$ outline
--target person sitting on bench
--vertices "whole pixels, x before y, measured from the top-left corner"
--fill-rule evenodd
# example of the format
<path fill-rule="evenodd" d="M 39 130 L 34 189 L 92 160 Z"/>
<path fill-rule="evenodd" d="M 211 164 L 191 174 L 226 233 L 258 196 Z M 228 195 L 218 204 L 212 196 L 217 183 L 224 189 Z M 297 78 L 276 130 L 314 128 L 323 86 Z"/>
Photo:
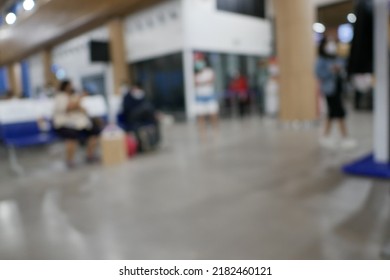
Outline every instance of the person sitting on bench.
<path fill-rule="evenodd" d="M 124 127 L 127 132 L 135 134 L 136 137 L 139 143 L 139 148 L 142 152 L 156 147 L 160 141 L 160 137 L 159 124 L 154 107 L 146 98 L 145 93 L 140 83 L 136 83 L 129 89 L 128 89 L 123 98 L 122 104 Z"/>
<path fill-rule="evenodd" d="M 90 118 L 81 103 L 83 96 L 75 93 L 71 81 L 65 80 L 60 83 L 59 92 L 55 96 L 54 119 L 54 128 L 58 135 L 65 140 L 66 154 L 66 163 L 69 168 L 73 168 L 75 164 L 74 159 L 75 154 L 79 141 L 85 139 L 87 140 L 87 154 L 86 159 L 87 163 L 94 163 L 98 161 L 96 153 L 98 142 L 98 137 L 101 131 L 101 130 Z"/>

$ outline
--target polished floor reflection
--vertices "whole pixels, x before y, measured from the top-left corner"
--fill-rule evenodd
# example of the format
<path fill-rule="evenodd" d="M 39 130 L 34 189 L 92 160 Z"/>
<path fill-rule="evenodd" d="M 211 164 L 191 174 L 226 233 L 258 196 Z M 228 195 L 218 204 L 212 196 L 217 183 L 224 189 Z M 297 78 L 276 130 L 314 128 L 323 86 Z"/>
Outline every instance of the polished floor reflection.
<path fill-rule="evenodd" d="M 340 171 L 340 165 L 369 151 L 371 144 L 371 118 L 367 113 L 352 116 L 351 122 L 353 133 L 359 141 L 359 148 L 353 151 L 323 150 L 318 146 L 318 127 L 293 128 L 271 121 L 254 118 L 242 121 L 224 121 L 219 132 L 206 143 L 198 142 L 194 125 L 184 124 L 166 128 L 164 145 L 159 152 L 136 158 L 117 168 L 83 167 L 71 172 L 66 172 L 61 162 L 61 145 L 19 151 L 19 156 L 26 170 L 25 176 L 17 177 L 9 172 L 4 148 L 0 151 L 0 259 L 379 259 L 390 231 L 387 222 L 390 211 L 390 183 L 344 176 Z"/>

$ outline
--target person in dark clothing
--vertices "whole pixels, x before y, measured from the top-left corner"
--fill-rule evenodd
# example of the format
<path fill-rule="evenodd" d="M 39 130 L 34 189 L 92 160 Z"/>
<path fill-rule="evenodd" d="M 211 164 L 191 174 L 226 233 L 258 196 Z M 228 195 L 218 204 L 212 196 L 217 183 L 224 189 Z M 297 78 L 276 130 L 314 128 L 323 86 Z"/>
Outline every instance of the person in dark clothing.
<path fill-rule="evenodd" d="M 346 115 L 346 111 L 343 102 L 342 94 L 343 90 L 343 80 L 342 76 L 344 71 L 342 62 L 337 56 L 337 44 L 335 40 L 330 40 L 325 37 L 321 42 L 319 48 L 319 56 L 316 67 L 316 73 L 319 80 L 322 93 L 326 99 L 328 111 L 328 119 L 327 119 L 324 133 L 324 137 L 321 142 L 325 146 L 333 146 L 333 141 L 330 137 L 332 125 L 334 121 L 337 121 L 339 125 L 341 135 L 343 139 L 341 145 L 345 148 L 352 148 L 357 144 L 352 139 L 348 139 L 348 133 L 345 121 Z"/>
<path fill-rule="evenodd" d="M 363 0 L 355 0 L 355 13 L 357 17 L 357 21 L 354 25 L 354 36 L 351 45 L 351 47 L 347 70 L 348 70 L 348 75 L 352 82 L 355 92 L 355 109 L 359 110 L 364 109 L 373 110 L 373 87 L 372 74 L 374 70 L 373 60 L 374 62 L 374 36 L 373 32 L 374 28 L 374 20 L 373 1 Z"/>
<path fill-rule="evenodd" d="M 249 87 L 247 77 L 246 77 L 242 74 L 239 72 L 237 72 L 231 82 L 229 87 L 231 92 L 233 92 L 236 97 L 238 101 L 238 104 L 239 114 L 241 118 L 245 116 L 248 111 L 249 113 L 250 102 Z"/>
<path fill-rule="evenodd" d="M 160 141 L 159 123 L 153 105 L 147 100 L 141 84 L 135 83 L 124 95 L 122 105 L 122 109 L 123 113 L 122 116 L 125 128 L 128 133 L 133 133 L 138 140 L 141 150 L 146 150 L 157 145 Z M 149 146 L 151 147 L 144 147 Z"/>
<path fill-rule="evenodd" d="M 354 34 L 353 39 L 351 45 L 350 55 L 347 67 L 348 76 L 352 76 L 354 74 L 358 74 L 373 73 L 374 67 L 373 63 L 374 51 L 374 36 L 373 32 L 374 28 L 374 14 L 373 9 L 374 9 L 372 0 L 355 0 L 355 13 L 357 17 L 357 21 L 354 25 Z"/>

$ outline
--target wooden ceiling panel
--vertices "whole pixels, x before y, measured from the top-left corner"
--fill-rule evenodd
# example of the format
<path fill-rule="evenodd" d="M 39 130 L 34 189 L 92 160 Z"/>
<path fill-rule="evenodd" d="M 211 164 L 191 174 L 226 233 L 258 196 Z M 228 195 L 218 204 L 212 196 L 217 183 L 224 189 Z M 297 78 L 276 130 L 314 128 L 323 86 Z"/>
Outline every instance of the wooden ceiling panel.
<path fill-rule="evenodd" d="M 0 0 L 0 8 L 2 8 L 8 0 Z"/>
<path fill-rule="evenodd" d="M 111 18 L 118 16 L 122 16 L 164 0 L 52 0 L 40 6 L 32 15 L 23 18 L 12 26 L 7 26 L 0 28 L 0 65 L 19 60 L 24 58 L 42 48 L 49 47 L 64 41 L 72 37 L 87 31 L 104 23 Z"/>
<path fill-rule="evenodd" d="M 347 19 L 347 15 L 350 13 L 354 12 L 354 3 L 352 0 L 348 0 L 340 3 L 333 4 L 325 6 L 320 7 L 318 10 L 318 21 L 322 23 L 328 28 L 336 28 L 340 25 L 348 22 Z"/>

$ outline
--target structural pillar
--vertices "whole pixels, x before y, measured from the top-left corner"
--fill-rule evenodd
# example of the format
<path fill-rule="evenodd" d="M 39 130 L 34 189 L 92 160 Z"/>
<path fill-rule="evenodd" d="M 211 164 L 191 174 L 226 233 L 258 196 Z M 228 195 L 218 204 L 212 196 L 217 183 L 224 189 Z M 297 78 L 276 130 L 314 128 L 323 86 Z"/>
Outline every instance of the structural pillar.
<path fill-rule="evenodd" d="M 375 0 L 374 19 L 374 38 L 375 42 L 374 57 L 376 84 L 375 94 L 374 127 L 374 154 L 375 160 L 379 163 L 390 163 L 390 110 L 389 106 L 390 102 L 389 93 L 389 64 L 388 49 L 389 45 L 387 36 L 389 27 L 388 23 L 389 15 L 388 6 L 389 4 L 387 0 Z"/>
<path fill-rule="evenodd" d="M 21 68 L 19 63 L 12 63 L 7 66 L 8 78 L 8 82 L 9 88 L 12 93 L 14 97 L 21 97 L 22 93 L 21 71 Z"/>
<path fill-rule="evenodd" d="M 362 28 L 356 32 L 366 32 L 363 34 L 370 42 L 373 38 L 373 53 L 375 81 L 374 96 L 374 121 L 373 125 L 374 135 L 374 153 L 357 160 L 343 167 L 344 172 L 354 175 L 385 179 L 390 180 L 390 104 L 389 59 L 389 55 L 388 50 L 389 46 L 388 37 L 389 26 L 388 22 L 389 18 L 389 0 L 374 0 L 370 1 L 362 0 L 357 3 L 358 15 L 366 13 L 367 15 L 357 18 Z M 390 258 L 390 242 L 387 241 L 388 244 L 382 253 L 383 257 Z M 371 27 L 372 23 L 374 28 L 373 33 L 367 32 L 365 28 Z M 373 11 L 372 19 L 368 15 Z"/>
<path fill-rule="evenodd" d="M 316 82 L 314 70 L 315 60 L 315 44 L 313 36 L 312 26 L 315 18 L 315 7 L 312 1 L 302 0 L 287 1 L 285 0 L 274 0 L 274 4 L 276 19 L 277 57 L 280 70 L 280 118 L 284 121 L 314 121 L 317 117 L 317 97 Z"/>
<path fill-rule="evenodd" d="M 183 64 L 184 82 L 185 92 L 185 104 L 186 114 L 187 120 L 193 121 L 196 120 L 196 114 L 195 109 L 196 101 L 194 69 L 194 51 L 191 46 L 191 34 L 192 34 L 190 26 L 191 24 L 191 0 L 184 0 L 180 2 L 182 6 L 183 30 L 183 54 L 182 58 Z"/>
<path fill-rule="evenodd" d="M 125 41 L 124 37 L 123 20 L 121 19 L 114 19 L 109 23 L 110 45 L 110 53 L 112 65 L 113 72 L 114 90 L 115 94 L 120 94 L 120 88 L 123 82 L 129 82 L 130 78 L 130 75 L 127 63 L 127 60 L 125 48 Z"/>
<path fill-rule="evenodd" d="M 44 73 L 43 72 L 45 84 L 46 86 L 50 85 L 52 86 L 56 86 L 57 82 L 57 79 L 55 75 L 52 70 L 53 61 L 52 54 L 52 49 L 45 49 L 42 54 L 43 63 Z"/>

